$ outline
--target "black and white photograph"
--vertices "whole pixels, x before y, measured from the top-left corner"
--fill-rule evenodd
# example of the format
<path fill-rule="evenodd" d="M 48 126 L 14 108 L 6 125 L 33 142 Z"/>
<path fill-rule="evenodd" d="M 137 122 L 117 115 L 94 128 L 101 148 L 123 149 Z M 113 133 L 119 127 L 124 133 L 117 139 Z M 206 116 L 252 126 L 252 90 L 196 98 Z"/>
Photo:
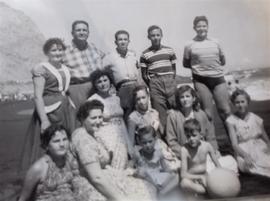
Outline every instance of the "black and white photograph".
<path fill-rule="evenodd" d="M 270 0 L 0 0 L 0 201 L 179 201 L 270 201 L 270 16 Z"/>

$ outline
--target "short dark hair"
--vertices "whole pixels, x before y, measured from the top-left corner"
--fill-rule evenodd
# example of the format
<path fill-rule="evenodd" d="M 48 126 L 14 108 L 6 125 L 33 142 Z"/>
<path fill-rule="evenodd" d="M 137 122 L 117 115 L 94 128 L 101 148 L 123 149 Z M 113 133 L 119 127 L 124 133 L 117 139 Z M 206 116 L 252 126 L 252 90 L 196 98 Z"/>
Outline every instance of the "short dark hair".
<path fill-rule="evenodd" d="M 199 131 L 200 133 L 201 131 L 201 126 L 198 120 L 194 119 L 190 119 L 184 122 L 184 129 L 185 133 L 189 133 L 195 130 Z"/>
<path fill-rule="evenodd" d="M 43 46 L 43 51 L 46 56 L 53 45 L 62 46 L 63 50 L 67 49 L 66 48 L 66 47 L 62 39 L 58 38 L 54 37 L 56 38 L 50 38 L 47 40 L 46 41 Z"/>
<path fill-rule="evenodd" d="M 187 85 L 183 85 L 179 87 L 175 90 L 175 99 L 176 107 L 181 110 L 182 104 L 181 106 L 180 98 L 183 93 L 187 91 L 190 91 L 191 95 L 195 98 L 195 101 L 193 103 L 193 109 L 197 110 L 200 103 L 200 100 L 196 92 L 191 86 Z"/>
<path fill-rule="evenodd" d="M 74 31 L 77 24 L 85 24 L 89 30 L 89 25 L 86 21 L 82 20 L 77 20 L 73 22 L 72 25 L 72 31 Z"/>
<path fill-rule="evenodd" d="M 161 32 L 162 35 L 162 30 L 159 26 L 155 25 L 151 25 L 148 29 L 147 32 L 149 37 L 150 33 L 151 32 L 156 29 L 159 29 Z"/>
<path fill-rule="evenodd" d="M 52 124 L 47 128 L 46 128 L 44 132 L 40 135 L 41 143 L 41 147 L 44 149 L 46 149 L 52 138 L 56 133 L 58 131 L 65 131 L 67 135 L 68 139 L 70 139 L 70 134 L 67 130 L 63 125 L 56 124 Z"/>
<path fill-rule="evenodd" d="M 195 27 L 199 21 L 205 21 L 208 26 L 208 20 L 206 16 L 196 16 L 193 21 L 193 26 Z"/>
<path fill-rule="evenodd" d="M 126 34 L 128 37 L 129 39 L 129 33 L 125 30 L 120 30 L 116 32 L 115 35 L 115 41 L 117 41 L 118 37 L 118 35 L 122 34 Z"/>
<path fill-rule="evenodd" d="M 92 101 L 87 101 L 79 107 L 79 109 L 77 113 L 77 118 L 81 123 L 89 116 L 89 112 L 92 110 L 96 109 L 100 109 L 103 113 L 104 109 L 104 104 L 98 100 L 90 100 Z"/>
<path fill-rule="evenodd" d="M 147 95 L 149 95 L 149 90 L 146 85 L 140 84 L 142 85 L 137 85 L 133 90 L 133 100 L 135 105 L 136 100 L 137 92 L 142 90 L 146 92 Z"/>
<path fill-rule="evenodd" d="M 110 84 L 114 84 L 112 73 L 110 69 L 106 68 L 102 70 L 99 70 L 101 69 L 95 70 L 95 71 L 91 73 L 90 78 L 90 80 L 92 83 L 94 90 L 97 91 L 97 89 L 95 83 L 99 78 L 103 76 L 107 76 L 110 81 Z"/>
<path fill-rule="evenodd" d="M 144 126 L 137 129 L 137 136 L 139 141 L 141 140 L 144 135 L 149 134 L 150 134 L 154 137 L 156 137 L 156 132 L 154 128 L 152 126 L 148 125 L 146 126 Z"/>
<path fill-rule="evenodd" d="M 241 95 L 245 96 L 248 103 L 249 104 L 251 100 L 251 97 L 250 96 L 245 90 L 241 89 L 236 89 L 232 94 L 230 98 L 232 103 L 234 104 L 236 98 L 240 95 Z"/>

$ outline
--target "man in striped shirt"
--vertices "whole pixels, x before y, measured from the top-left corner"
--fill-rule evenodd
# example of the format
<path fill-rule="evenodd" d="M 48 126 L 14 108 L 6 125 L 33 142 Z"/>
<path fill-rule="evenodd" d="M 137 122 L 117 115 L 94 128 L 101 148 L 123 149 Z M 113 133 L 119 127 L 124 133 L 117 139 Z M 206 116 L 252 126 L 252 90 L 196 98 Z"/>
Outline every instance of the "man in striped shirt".
<path fill-rule="evenodd" d="M 176 56 L 172 48 L 161 45 L 162 33 L 162 29 L 155 25 L 153 25 L 148 28 L 148 38 L 151 42 L 151 47 L 147 48 L 142 54 L 140 61 L 141 68 L 142 74 L 144 80 L 148 85 L 150 89 L 150 94 L 153 107 L 159 112 L 161 123 L 165 127 L 167 116 L 167 110 L 173 107 L 175 103 L 174 93 L 176 86 L 175 78 L 176 68 Z"/>

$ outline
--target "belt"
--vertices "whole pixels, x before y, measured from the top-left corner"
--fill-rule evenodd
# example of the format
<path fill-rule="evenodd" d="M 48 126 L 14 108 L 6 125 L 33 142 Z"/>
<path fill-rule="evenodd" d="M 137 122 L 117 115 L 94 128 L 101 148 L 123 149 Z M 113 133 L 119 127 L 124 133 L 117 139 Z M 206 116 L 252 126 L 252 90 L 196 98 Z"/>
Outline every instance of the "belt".
<path fill-rule="evenodd" d="M 70 81 L 70 84 L 73 85 L 78 84 L 82 84 L 88 82 L 90 82 L 90 79 L 88 77 L 84 77 L 80 78 L 72 77 Z"/>
<path fill-rule="evenodd" d="M 164 74 L 156 73 L 152 73 L 148 75 L 150 76 L 148 77 L 152 78 L 156 77 L 169 76 L 173 76 L 175 75 L 170 73 Z"/>
<path fill-rule="evenodd" d="M 116 84 L 116 89 L 119 90 L 122 86 L 134 83 L 137 81 L 135 80 L 131 80 L 125 79 L 121 81 Z"/>

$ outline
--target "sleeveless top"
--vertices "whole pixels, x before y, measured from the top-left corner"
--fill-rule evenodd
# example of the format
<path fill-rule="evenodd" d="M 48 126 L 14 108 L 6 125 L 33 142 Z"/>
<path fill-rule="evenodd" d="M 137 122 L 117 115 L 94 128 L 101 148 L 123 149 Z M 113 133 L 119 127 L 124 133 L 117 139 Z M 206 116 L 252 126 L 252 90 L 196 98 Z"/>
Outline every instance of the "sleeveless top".
<path fill-rule="evenodd" d="M 56 165 L 48 155 L 45 155 L 48 166 L 47 174 L 43 181 L 42 181 L 38 184 L 36 188 L 35 199 L 37 201 L 75 201 L 75 199 L 72 190 L 72 181 L 73 177 L 72 168 L 69 162 L 67 160 L 65 166 L 62 168 L 57 167 Z"/>

